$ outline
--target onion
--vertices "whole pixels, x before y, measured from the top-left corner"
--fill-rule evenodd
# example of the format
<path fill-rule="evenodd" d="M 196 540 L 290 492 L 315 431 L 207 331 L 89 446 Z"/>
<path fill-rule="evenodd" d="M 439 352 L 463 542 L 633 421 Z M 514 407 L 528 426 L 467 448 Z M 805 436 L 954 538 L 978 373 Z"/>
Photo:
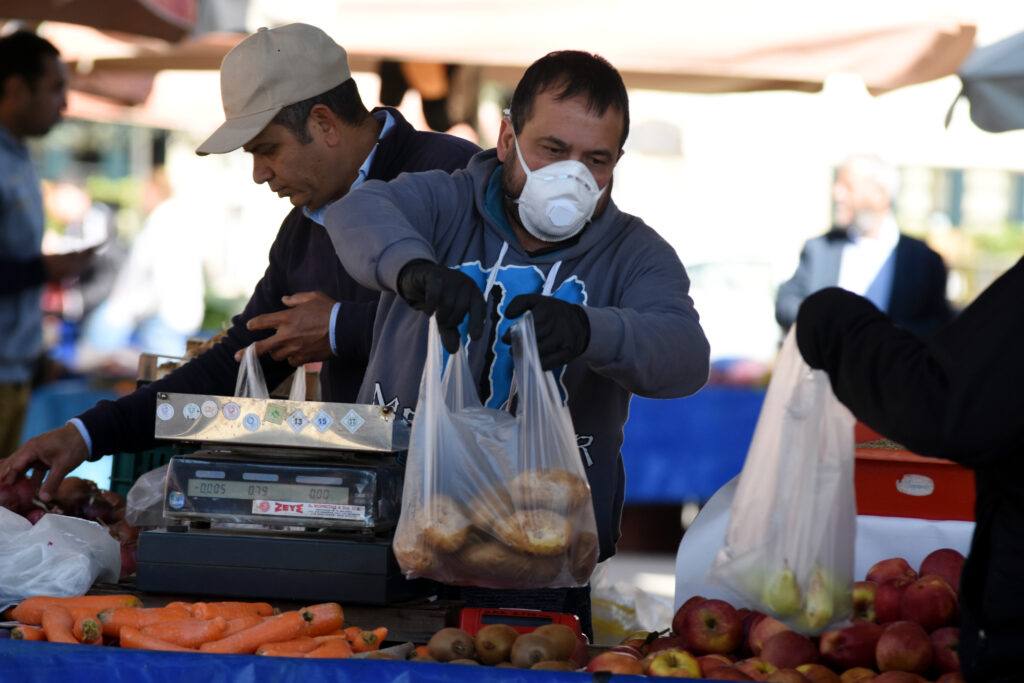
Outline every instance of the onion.
<path fill-rule="evenodd" d="M 47 512 L 42 509 L 38 508 L 34 508 L 24 515 L 33 525 L 37 523 Z"/>
<path fill-rule="evenodd" d="M 67 477 L 60 483 L 54 500 L 67 515 L 79 516 L 83 508 L 97 488 L 94 482 L 77 477 Z"/>

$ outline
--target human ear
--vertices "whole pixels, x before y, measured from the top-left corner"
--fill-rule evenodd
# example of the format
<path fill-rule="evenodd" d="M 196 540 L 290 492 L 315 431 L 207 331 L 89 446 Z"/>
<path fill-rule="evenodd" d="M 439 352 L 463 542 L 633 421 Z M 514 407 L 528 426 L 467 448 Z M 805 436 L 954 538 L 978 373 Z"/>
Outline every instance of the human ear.
<path fill-rule="evenodd" d="M 497 144 L 496 143 L 497 158 L 501 163 L 505 163 L 510 151 L 514 146 L 514 131 L 511 123 L 507 117 L 503 117 L 501 120 Z"/>

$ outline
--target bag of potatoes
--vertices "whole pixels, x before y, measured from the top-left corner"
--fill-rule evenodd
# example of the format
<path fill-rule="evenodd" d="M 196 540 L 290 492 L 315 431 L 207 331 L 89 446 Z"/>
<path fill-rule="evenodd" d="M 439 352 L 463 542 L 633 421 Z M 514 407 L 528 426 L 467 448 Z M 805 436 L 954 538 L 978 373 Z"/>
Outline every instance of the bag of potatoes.
<path fill-rule="evenodd" d="M 403 493 L 402 510 L 392 547 L 406 578 L 425 577 L 448 584 L 501 588 L 531 588 L 585 586 L 596 564 L 598 548 L 594 510 L 569 411 L 563 403 L 552 373 L 541 370 L 531 313 L 527 312 L 512 326 L 513 385 L 515 412 L 482 407 L 466 358 L 465 345 L 461 345 L 442 372 L 443 350 L 435 319 L 431 318 L 427 355 L 410 442 Z"/>

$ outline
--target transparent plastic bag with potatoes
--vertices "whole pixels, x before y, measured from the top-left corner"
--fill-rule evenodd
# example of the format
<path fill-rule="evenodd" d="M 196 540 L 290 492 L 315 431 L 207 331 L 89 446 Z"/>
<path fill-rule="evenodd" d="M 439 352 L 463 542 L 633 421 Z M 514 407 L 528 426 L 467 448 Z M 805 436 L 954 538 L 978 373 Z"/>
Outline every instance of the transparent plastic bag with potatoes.
<path fill-rule="evenodd" d="M 856 522 L 854 486 L 854 418 L 833 394 L 826 372 L 811 369 L 802 358 L 795 342 L 795 326 L 786 338 L 780 351 L 732 502 L 724 543 L 712 564 L 707 579 L 737 593 L 739 604 L 770 614 L 803 634 L 814 635 L 852 615 L 852 592 Z"/>
<path fill-rule="evenodd" d="M 541 370 L 532 317 L 529 311 L 512 326 L 512 411 L 487 408 L 481 404 L 469 367 L 465 345 L 448 357 L 447 368 L 435 319 L 431 318 L 427 353 L 410 440 L 401 514 L 392 548 L 406 578 L 427 577 L 448 584 L 520 589 L 585 585 L 595 567 L 598 551 L 595 517 L 589 487 L 576 443 L 575 430 L 552 373 Z"/>

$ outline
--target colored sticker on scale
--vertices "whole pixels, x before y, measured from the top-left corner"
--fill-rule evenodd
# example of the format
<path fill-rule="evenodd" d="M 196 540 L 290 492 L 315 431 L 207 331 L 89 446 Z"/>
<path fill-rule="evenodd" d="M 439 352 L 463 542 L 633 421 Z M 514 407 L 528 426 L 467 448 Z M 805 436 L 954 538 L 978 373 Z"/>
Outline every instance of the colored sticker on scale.
<path fill-rule="evenodd" d="M 240 415 L 240 406 L 234 402 L 228 402 L 222 407 L 221 411 L 226 420 L 232 421 L 237 419 Z"/>
<path fill-rule="evenodd" d="M 168 403 L 163 403 L 158 405 L 157 410 L 157 414 L 158 418 L 164 421 L 169 420 L 174 416 L 174 408 L 172 404 Z"/>
<path fill-rule="evenodd" d="M 350 410 L 345 416 L 341 418 L 341 423 L 349 432 L 354 434 L 365 423 L 365 419 L 353 410 Z"/>
<path fill-rule="evenodd" d="M 185 503 L 185 497 L 183 493 L 179 491 L 171 491 L 168 495 L 168 504 L 171 509 L 179 510 L 183 508 Z"/>
<path fill-rule="evenodd" d="M 270 403 L 267 407 L 263 418 L 266 422 L 276 424 L 281 424 L 284 418 L 284 409 L 282 405 Z"/>
<path fill-rule="evenodd" d="M 343 505 L 335 504 L 262 500 L 258 499 L 252 501 L 252 514 L 259 515 L 335 519 L 354 521 L 365 521 L 366 517 L 365 507 L 356 505 Z"/>
<path fill-rule="evenodd" d="M 261 421 L 258 415 L 249 412 L 243 419 L 243 425 L 246 430 L 251 431 L 256 431 L 261 425 Z"/>
<path fill-rule="evenodd" d="M 189 403 L 184 406 L 182 413 L 184 417 L 189 420 L 197 420 L 201 414 L 201 409 L 196 403 Z"/>
<path fill-rule="evenodd" d="M 301 410 L 297 410 L 290 415 L 289 415 L 286 421 L 296 434 L 300 432 L 310 423 L 308 419 Z"/>
<path fill-rule="evenodd" d="M 218 413 L 218 407 L 216 402 L 212 400 L 206 400 L 201 406 L 201 410 L 203 417 L 210 419 L 214 418 Z"/>
<path fill-rule="evenodd" d="M 333 423 L 334 421 L 333 417 L 328 413 L 322 409 L 313 417 L 312 422 L 315 428 L 321 433 L 325 433 Z"/>

